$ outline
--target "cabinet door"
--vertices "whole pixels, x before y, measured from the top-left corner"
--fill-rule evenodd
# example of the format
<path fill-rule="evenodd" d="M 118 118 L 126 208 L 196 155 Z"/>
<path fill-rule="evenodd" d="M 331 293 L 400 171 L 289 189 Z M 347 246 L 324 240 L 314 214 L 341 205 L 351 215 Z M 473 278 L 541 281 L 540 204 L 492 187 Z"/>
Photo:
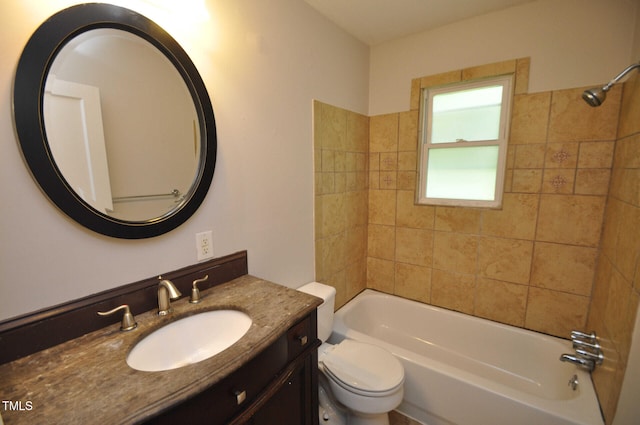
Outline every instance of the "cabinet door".
<path fill-rule="evenodd" d="M 314 373 L 315 370 L 312 365 L 314 356 L 307 356 L 305 360 L 295 369 L 288 380 L 281 387 L 262 407 L 259 411 L 255 413 L 248 423 L 252 425 L 318 425 L 318 411 L 317 404 L 311 401 L 317 396 L 317 377 Z"/>

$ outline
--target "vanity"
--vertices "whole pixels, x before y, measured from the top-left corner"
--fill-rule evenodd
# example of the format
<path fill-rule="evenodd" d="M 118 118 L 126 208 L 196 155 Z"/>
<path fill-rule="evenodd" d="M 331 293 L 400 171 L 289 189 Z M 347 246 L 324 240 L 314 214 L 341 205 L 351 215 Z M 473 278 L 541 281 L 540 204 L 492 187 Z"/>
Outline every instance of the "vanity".
<path fill-rule="evenodd" d="M 194 277 L 207 273 L 211 287 L 201 290 L 201 303 L 191 304 L 187 295 L 172 303 L 172 312 L 165 316 L 157 316 L 157 306 L 140 314 L 137 305 L 132 308 L 138 328 L 126 332 L 120 330 L 120 317 L 100 318 L 95 312 L 127 298 L 135 302 L 137 294 L 156 290 L 158 280 L 150 279 L 128 286 L 125 294 L 115 297 L 102 294 L 99 298 L 83 301 L 100 321 L 109 319 L 113 324 L 0 365 L 0 398 L 13 402 L 16 409 L 1 412 L 5 424 L 81 424 L 98 423 L 121 424 L 145 423 L 152 424 L 276 424 L 289 425 L 318 424 L 318 389 L 316 307 L 322 302 L 319 298 L 246 274 L 238 262 L 246 264 L 245 252 L 211 263 L 167 274 L 186 295 Z M 127 364 L 127 356 L 131 349 L 149 334 L 177 320 L 210 310 L 239 310 L 251 318 L 251 327 L 235 344 L 210 358 L 170 370 L 149 372 L 134 369 Z M 49 321 L 49 328 L 56 327 L 54 316 L 25 325 L 0 328 L 0 343 L 4 347 L 22 327 L 24 332 L 45 332 L 47 328 L 35 329 Z M 82 309 L 76 304 L 61 315 L 73 320 Z M 240 276 L 220 283 L 230 271 Z M 31 333 L 29 339 L 37 339 L 37 335 Z M 152 303 L 157 302 L 151 292 Z"/>

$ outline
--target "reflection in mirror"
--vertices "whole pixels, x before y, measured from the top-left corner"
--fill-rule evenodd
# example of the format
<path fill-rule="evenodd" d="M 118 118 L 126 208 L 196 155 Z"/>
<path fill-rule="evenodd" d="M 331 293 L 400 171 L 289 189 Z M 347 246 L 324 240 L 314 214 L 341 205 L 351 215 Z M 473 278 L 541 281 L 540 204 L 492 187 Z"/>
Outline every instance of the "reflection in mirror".
<path fill-rule="evenodd" d="M 194 214 L 206 196 L 214 174 L 217 151 L 217 140 L 214 113 L 204 82 L 186 53 L 173 38 L 155 23 L 133 11 L 108 4 L 91 3 L 72 6 L 53 15 L 36 30 L 25 47 L 16 70 L 13 96 L 15 125 L 24 158 L 34 178 L 51 201 L 71 218 L 87 228 L 112 237 L 135 239 L 157 236 L 178 227 Z"/>
<path fill-rule="evenodd" d="M 199 129 L 195 107 L 190 93 L 181 76 L 171 62 L 157 49 L 147 41 L 129 32 L 111 28 L 89 30 L 71 40 L 58 54 L 53 62 L 47 77 L 43 102 L 45 130 L 54 159 L 63 176 L 79 197 L 101 213 L 128 221 L 141 221 L 162 216 L 179 206 L 196 178 L 199 159 Z"/>

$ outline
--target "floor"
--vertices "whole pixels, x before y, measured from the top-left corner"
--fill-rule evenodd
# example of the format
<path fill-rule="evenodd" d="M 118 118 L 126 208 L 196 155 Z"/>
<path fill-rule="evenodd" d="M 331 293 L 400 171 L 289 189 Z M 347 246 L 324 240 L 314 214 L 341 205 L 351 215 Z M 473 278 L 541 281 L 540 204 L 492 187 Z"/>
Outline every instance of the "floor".
<path fill-rule="evenodd" d="M 407 417 L 396 411 L 393 411 L 389 413 L 389 419 L 390 425 L 422 425 L 421 423 Z"/>

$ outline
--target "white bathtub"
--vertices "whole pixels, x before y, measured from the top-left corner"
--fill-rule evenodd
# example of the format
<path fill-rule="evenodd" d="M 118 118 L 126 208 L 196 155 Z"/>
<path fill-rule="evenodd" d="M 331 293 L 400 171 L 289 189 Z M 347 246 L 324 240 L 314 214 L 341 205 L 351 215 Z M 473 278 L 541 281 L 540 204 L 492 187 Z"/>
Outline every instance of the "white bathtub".
<path fill-rule="evenodd" d="M 333 333 L 329 341 L 335 343 L 345 338 L 373 343 L 386 348 L 402 361 L 406 375 L 404 400 L 397 410 L 427 425 L 570 425 L 602 425 L 603 421 L 589 373 L 573 365 L 558 361 L 561 353 L 573 353 L 569 341 L 439 308 L 370 290 L 365 290 L 336 312 Z M 575 374 L 578 378 L 579 385 L 574 391 L 568 383 Z"/>

